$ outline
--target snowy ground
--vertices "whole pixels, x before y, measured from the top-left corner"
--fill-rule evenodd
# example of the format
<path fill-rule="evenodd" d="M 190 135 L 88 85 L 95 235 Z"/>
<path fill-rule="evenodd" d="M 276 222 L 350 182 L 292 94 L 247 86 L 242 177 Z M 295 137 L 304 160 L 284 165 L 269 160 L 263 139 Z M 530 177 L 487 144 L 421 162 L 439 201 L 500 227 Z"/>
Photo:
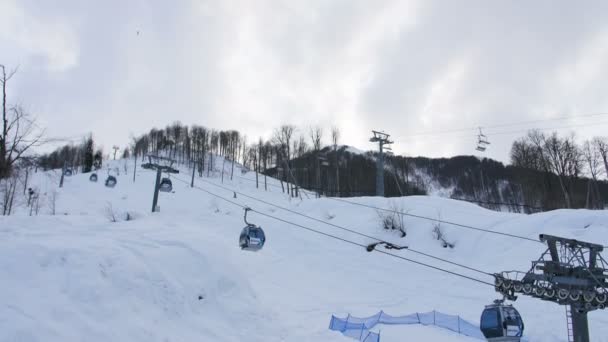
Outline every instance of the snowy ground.
<path fill-rule="evenodd" d="M 188 185 L 190 176 L 182 173 L 173 178 L 175 193 L 160 193 L 161 213 L 149 214 L 155 173 L 141 169 L 134 184 L 131 174 L 125 175 L 120 161 L 121 172 L 115 189 L 104 188 L 105 171 L 100 174 L 100 183 L 88 182 L 88 175 L 78 174 L 65 180 L 63 189 L 57 189 L 58 176 L 52 172 L 35 174 L 34 181 L 43 194 L 58 190 L 55 216 L 49 215 L 49 200 L 41 204 L 40 216 L 28 217 L 29 211 L 21 208 L 16 215 L 0 218 L 0 341 L 354 341 L 327 329 L 331 315 L 369 316 L 381 310 L 397 315 L 436 310 L 477 323 L 483 307 L 497 297 L 492 287 L 376 253 L 252 213 L 248 219 L 264 228 L 269 239 L 263 251 L 254 254 L 238 249 L 238 236 L 243 224 L 243 210 Z M 288 199 L 274 180 L 268 191 L 255 188 L 255 174 L 236 172 L 233 182 L 225 175 L 224 186 L 357 231 L 489 272 L 515 269 L 525 271 L 544 250 L 543 244 L 443 225 L 448 240 L 457 246 L 453 249 L 444 249 L 432 236 L 433 221 L 406 217 L 407 237 L 380 230 L 377 211 L 327 199 Z M 545 232 L 608 245 L 608 213 L 600 211 L 562 210 L 528 216 L 488 211 L 472 204 L 433 197 L 418 196 L 399 199 L 362 198 L 349 200 L 385 208 L 398 207 L 411 213 L 534 238 Z M 564 307 L 523 297 L 515 303 L 526 323 L 526 333 L 530 341 L 567 341 Z M 221 184 L 218 174 L 195 180 L 197 186 L 263 212 L 362 244 L 370 240 L 257 202 L 205 183 Z M 432 326 L 378 326 L 383 341 L 475 341 Z M 608 341 L 608 312 L 589 314 L 592 341 Z M 402 250 L 393 253 L 491 282 L 491 278 Z M 120 222 L 110 222 L 107 215 L 110 203 Z M 123 221 L 127 211 L 136 219 Z"/>

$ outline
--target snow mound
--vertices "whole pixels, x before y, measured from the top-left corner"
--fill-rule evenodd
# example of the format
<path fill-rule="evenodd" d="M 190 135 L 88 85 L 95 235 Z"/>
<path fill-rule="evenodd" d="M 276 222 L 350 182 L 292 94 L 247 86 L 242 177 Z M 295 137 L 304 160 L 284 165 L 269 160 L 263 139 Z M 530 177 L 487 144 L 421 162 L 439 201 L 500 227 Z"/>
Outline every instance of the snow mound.
<path fill-rule="evenodd" d="M 89 341 L 190 341 L 211 338 L 224 341 L 240 341 L 263 336 L 270 317 L 264 318 L 259 315 L 259 303 L 245 276 L 232 264 L 229 256 L 210 242 L 189 243 L 172 238 L 172 232 L 161 228 L 155 220 L 145 219 L 137 225 L 124 224 L 110 229 L 104 220 L 77 220 L 77 226 L 71 219 L 38 217 L 31 219 L 10 220 L 12 227 L 3 230 L 0 246 L 3 256 L 0 260 L 2 298 L 0 308 L 0 329 L 3 341 Z"/>

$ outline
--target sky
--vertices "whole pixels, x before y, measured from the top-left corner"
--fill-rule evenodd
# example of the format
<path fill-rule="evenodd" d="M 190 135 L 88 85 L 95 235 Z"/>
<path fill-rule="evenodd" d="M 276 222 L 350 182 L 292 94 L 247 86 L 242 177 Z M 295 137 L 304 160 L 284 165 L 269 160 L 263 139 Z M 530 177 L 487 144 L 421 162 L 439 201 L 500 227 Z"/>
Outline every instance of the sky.
<path fill-rule="evenodd" d="M 327 144 L 331 126 L 340 127 L 342 143 L 366 150 L 376 147 L 369 141 L 372 129 L 390 133 L 395 153 L 416 156 L 443 157 L 474 154 L 479 126 L 492 144 L 483 155 L 507 162 L 511 143 L 531 128 L 556 129 L 563 135 L 574 131 L 580 141 L 605 133 L 608 126 L 608 1 L 530 1 L 326 0 L 286 1 L 272 0 L 174 1 L 0 0 L 0 63 L 19 70 L 9 85 L 9 103 L 22 105 L 47 130 L 47 136 L 77 139 L 90 131 L 108 153 L 112 145 L 126 146 L 132 137 L 176 121 L 219 129 L 237 129 L 252 139 L 271 137 L 273 129 L 283 124 L 294 124 L 304 136 L 310 126 L 323 126 Z"/>

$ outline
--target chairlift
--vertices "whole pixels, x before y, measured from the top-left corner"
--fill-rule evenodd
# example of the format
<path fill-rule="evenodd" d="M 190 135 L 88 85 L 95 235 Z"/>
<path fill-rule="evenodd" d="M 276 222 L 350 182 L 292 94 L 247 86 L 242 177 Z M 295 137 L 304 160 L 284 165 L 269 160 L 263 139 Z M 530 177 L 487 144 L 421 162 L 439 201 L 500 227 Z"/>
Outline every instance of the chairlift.
<path fill-rule="evenodd" d="M 96 182 L 98 181 L 98 177 L 96 173 L 92 173 L 89 178 L 90 181 L 92 182 Z"/>
<path fill-rule="evenodd" d="M 258 251 L 262 249 L 265 243 L 266 239 L 265 234 L 262 228 L 253 224 L 247 223 L 247 213 L 252 209 L 248 208 L 245 208 L 244 220 L 246 225 L 242 230 L 239 239 L 239 245 L 242 250 L 253 251 Z"/>
<path fill-rule="evenodd" d="M 105 186 L 108 187 L 113 188 L 117 184 L 117 180 L 115 176 L 109 175 L 105 182 Z"/>
<path fill-rule="evenodd" d="M 486 135 L 484 135 L 480 127 L 479 129 L 478 140 L 476 148 L 476 150 L 482 152 L 486 151 L 487 147 L 487 145 L 491 145 L 490 144 Z"/>
<path fill-rule="evenodd" d="M 515 341 L 519 342 L 523 334 L 524 328 L 524 323 L 518 311 L 511 304 L 504 304 L 504 300 L 495 300 L 493 304 L 487 305 L 481 315 L 480 322 L 480 329 L 487 340 L 488 341 Z"/>
<path fill-rule="evenodd" d="M 169 178 L 165 177 L 163 177 L 159 185 L 159 191 L 164 192 L 171 192 L 172 190 L 172 182 Z"/>
<path fill-rule="evenodd" d="M 73 172 L 72 169 L 68 168 L 66 170 L 65 168 L 64 175 L 67 176 L 72 176 Z"/>

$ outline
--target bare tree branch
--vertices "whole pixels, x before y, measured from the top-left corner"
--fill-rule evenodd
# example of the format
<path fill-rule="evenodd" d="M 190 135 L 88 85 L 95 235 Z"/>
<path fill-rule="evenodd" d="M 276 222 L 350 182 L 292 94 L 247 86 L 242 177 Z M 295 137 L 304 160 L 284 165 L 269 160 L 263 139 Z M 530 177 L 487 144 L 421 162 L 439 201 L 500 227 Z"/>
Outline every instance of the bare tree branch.
<path fill-rule="evenodd" d="M 5 65 L 0 65 L 0 85 L 2 89 L 2 131 L 0 137 L 0 179 L 4 178 L 9 176 L 13 167 L 32 147 L 41 145 L 44 130 L 39 128 L 35 118 L 31 118 L 20 106 L 14 106 L 9 109 L 7 102 L 7 82 L 17 73 L 18 67 L 7 73 Z"/>

